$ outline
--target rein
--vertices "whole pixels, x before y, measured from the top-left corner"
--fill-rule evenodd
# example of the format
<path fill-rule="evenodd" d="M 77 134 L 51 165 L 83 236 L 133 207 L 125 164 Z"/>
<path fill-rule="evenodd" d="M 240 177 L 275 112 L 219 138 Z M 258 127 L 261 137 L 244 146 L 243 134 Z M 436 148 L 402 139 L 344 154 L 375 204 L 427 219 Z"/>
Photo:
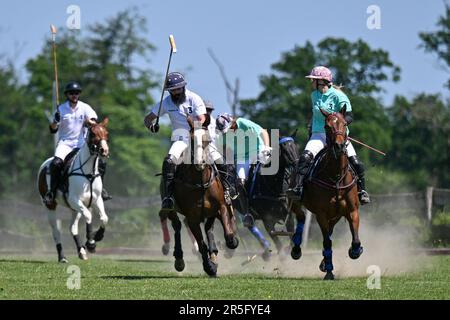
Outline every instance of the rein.
<path fill-rule="evenodd" d="M 337 180 L 334 180 L 330 178 L 331 182 L 326 181 L 322 179 L 316 177 L 312 177 L 311 176 L 310 181 L 315 184 L 326 189 L 339 191 L 344 190 L 345 190 L 351 187 L 356 183 L 356 179 L 355 176 L 350 168 L 350 166 L 348 163 L 343 173 L 339 175 Z M 349 170 L 353 178 L 351 182 L 345 185 L 341 185 L 347 175 Z M 332 147 L 327 147 L 328 150 L 324 153 L 329 153 L 329 150 L 332 149 L 334 153 L 334 151 Z M 328 162 L 327 158 L 327 163 L 325 163 L 325 166 Z"/>
<path fill-rule="evenodd" d="M 81 158 L 79 157 L 80 149 L 77 154 L 79 161 L 80 165 L 78 168 L 74 169 L 68 174 L 68 178 L 71 176 L 81 176 L 85 178 L 89 181 L 90 185 L 90 199 L 87 207 L 90 208 L 90 207 L 92 203 L 93 193 L 93 189 L 92 187 L 93 183 L 97 177 L 101 176 L 101 173 L 93 174 L 92 173 L 86 174 L 83 169 L 84 165 L 95 155 L 91 154 L 82 164 L 81 162 Z M 98 157 L 100 156 L 96 152 L 95 157 L 93 164 L 93 167 L 91 172 L 95 172 L 95 167 L 98 161 Z M 81 170 L 81 173 L 77 173 L 78 170 Z"/>
<path fill-rule="evenodd" d="M 205 183 L 201 183 L 194 184 L 186 182 L 183 180 L 179 178 L 175 178 L 176 181 L 180 182 L 185 186 L 191 189 L 208 189 L 212 184 L 216 176 L 215 170 L 214 170 L 212 166 L 211 167 L 211 172 L 209 180 Z"/>

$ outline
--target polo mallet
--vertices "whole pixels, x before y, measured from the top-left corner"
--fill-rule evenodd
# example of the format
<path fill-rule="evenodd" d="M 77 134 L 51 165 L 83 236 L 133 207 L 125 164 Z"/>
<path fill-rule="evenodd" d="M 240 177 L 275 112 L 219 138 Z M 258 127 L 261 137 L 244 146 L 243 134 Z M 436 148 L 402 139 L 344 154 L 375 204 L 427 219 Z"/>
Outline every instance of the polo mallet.
<path fill-rule="evenodd" d="M 56 36 L 57 30 L 55 26 L 53 25 L 50 26 L 50 27 L 52 35 L 53 58 L 54 66 L 55 87 L 56 89 L 56 103 L 57 109 L 59 106 L 59 93 L 58 74 L 57 64 L 56 49 Z"/>
<path fill-rule="evenodd" d="M 158 112 L 157 117 L 155 124 L 155 126 L 158 126 L 159 122 L 160 112 L 165 89 L 169 70 L 172 56 L 172 54 L 177 52 L 175 41 L 173 35 L 169 35 L 170 49 L 170 53 L 167 67 L 163 84 L 162 92 L 161 94 Z"/>
<path fill-rule="evenodd" d="M 378 153 L 384 156 L 386 156 L 386 153 L 383 152 L 368 145 L 353 138 L 349 137 L 347 137 L 348 139 L 361 145 Z"/>

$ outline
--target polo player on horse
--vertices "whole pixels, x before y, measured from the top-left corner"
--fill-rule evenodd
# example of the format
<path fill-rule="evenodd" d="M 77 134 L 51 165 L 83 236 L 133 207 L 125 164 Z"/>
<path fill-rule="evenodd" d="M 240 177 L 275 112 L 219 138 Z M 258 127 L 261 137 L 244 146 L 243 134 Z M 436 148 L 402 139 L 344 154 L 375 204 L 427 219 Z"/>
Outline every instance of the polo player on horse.
<path fill-rule="evenodd" d="M 85 124 L 95 124 L 98 116 L 91 106 L 79 100 L 79 97 L 82 91 L 81 85 L 77 82 L 69 82 L 65 87 L 64 92 L 67 99 L 63 104 L 59 105 L 54 115 L 53 121 L 49 126 L 51 134 L 59 133 L 58 140 L 53 160 L 50 165 L 50 188 L 44 198 L 44 203 L 49 207 L 55 207 L 55 202 L 56 190 L 62 182 L 62 173 L 65 157 L 75 149 L 79 149 L 85 142 L 86 129 Z M 99 169 L 102 179 L 105 173 L 106 167 L 106 162 L 100 161 L 99 165 Z M 103 187 L 102 194 L 102 198 L 106 200 L 112 199 Z"/>
<path fill-rule="evenodd" d="M 186 89 L 187 82 L 182 74 L 178 72 L 172 72 L 166 78 L 165 89 L 171 94 L 162 100 L 160 115 L 168 114 L 173 128 L 172 137 L 173 142 L 166 157 L 164 159 L 162 167 L 163 184 L 162 193 L 162 211 L 173 211 L 175 206 L 173 195 L 176 165 L 181 163 L 183 153 L 190 146 L 191 140 L 190 132 L 191 128 L 190 124 L 193 120 L 202 126 L 205 124 L 207 111 L 204 103 L 201 97 L 192 91 Z M 159 104 L 156 104 L 145 117 L 144 122 L 145 126 L 153 133 L 157 133 L 159 129 L 159 125 L 153 122 L 158 116 Z M 222 156 L 213 146 L 208 149 L 209 156 L 216 165 L 219 171 L 222 182 L 226 179 L 226 167 L 221 163 Z"/>
<path fill-rule="evenodd" d="M 326 145 L 325 120 L 323 115 L 321 109 L 329 113 L 338 112 L 346 106 L 345 120 L 349 125 L 353 120 L 352 108 L 348 96 L 332 83 L 332 72 L 327 68 L 323 66 L 318 66 L 313 68 L 310 74 L 305 77 L 310 79 L 314 90 L 311 95 L 313 116 L 312 123 L 312 134 L 303 152 L 300 157 L 296 170 L 292 177 L 290 188 L 287 192 L 288 197 L 294 200 L 301 200 L 303 191 L 303 181 L 316 156 Z M 361 204 L 365 204 L 370 203 L 370 198 L 365 186 L 365 180 L 364 176 L 365 172 L 363 164 L 356 155 L 356 151 L 349 140 L 346 146 L 350 163 L 358 175 L 357 186 L 358 184 L 359 198 Z M 347 126 L 347 136 L 349 131 Z"/>

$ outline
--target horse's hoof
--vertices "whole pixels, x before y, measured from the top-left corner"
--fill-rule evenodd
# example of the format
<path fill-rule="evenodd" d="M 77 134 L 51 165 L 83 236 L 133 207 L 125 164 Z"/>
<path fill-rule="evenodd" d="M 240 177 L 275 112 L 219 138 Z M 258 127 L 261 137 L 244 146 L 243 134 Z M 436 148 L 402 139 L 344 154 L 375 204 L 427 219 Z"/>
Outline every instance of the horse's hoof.
<path fill-rule="evenodd" d="M 226 239 L 226 244 L 227 248 L 232 249 L 236 249 L 238 247 L 239 243 L 239 239 L 235 236 L 231 236 L 227 238 Z"/>
<path fill-rule="evenodd" d="M 87 242 L 86 240 L 85 246 L 89 253 L 95 253 L 96 251 L 96 242 L 93 240 L 88 240 Z"/>
<path fill-rule="evenodd" d="M 170 250 L 170 243 L 168 242 L 166 243 L 164 243 L 162 247 L 162 251 L 163 255 L 168 255 L 168 254 Z"/>
<path fill-rule="evenodd" d="M 302 251 L 300 246 L 293 246 L 291 250 L 291 255 L 292 259 L 296 260 L 300 259 L 300 258 L 302 255 Z"/>
<path fill-rule="evenodd" d="M 236 249 L 238 247 L 239 243 L 239 241 L 237 237 L 235 236 L 231 236 L 226 238 L 226 246 L 230 249 Z"/>
<path fill-rule="evenodd" d="M 359 258 L 360 256 L 363 252 L 363 247 L 360 246 L 354 249 L 352 248 L 354 247 L 350 247 L 348 253 L 350 258 L 354 260 Z"/>
<path fill-rule="evenodd" d="M 58 262 L 61 263 L 68 263 L 68 259 L 67 261 L 66 257 L 63 257 L 59 258 Z"/>
<path fill-rule="evenodd" d="M 217 264 L 216 264 L 212 261 L 209 258 L 207 261 L 203 263 L 203 267 L 205 272 L 211 277 L 215 277 L 217 274 Z"/>
<path fill-rule="evenodd" d="M 94 236 L 94 240 L 97 242 L 101 241 L 104 237 L 105 227 L 100 227 L 96 232 Z"/>
<path fill-rule="evenodd" d="M 271 256 L 271 250 L 268 248 L 266 248 L 262 254 L 262 256 L 263 260 L 267 262 L 268 261 L 270 260 Z"/>
<path fill-rule="evenodd" d="M 78 257 L 82 260 L 88 260 L 88 257 L 86 251 L 84 247 L 82 247 L 79 252 L 78 255 Z"/>
<path fill-rule="evenodd" d="M 214 252 L 210 254 L 210 258 L 211 262 L 215 264 L 216 265 L 218 265 L 218 261 L 217 254 Z"/>
<path fill-rule="evenodd" d="M 323 280 L 334 280 L 335 278 L 333 273 L 331 272 L 327 272 Z"/>
<path fill-rule="evenodd" d="M 325 260 L 323 259 L 320 264 L 319 267 L 320 271 L 325 272 L 327 272 L 325 268 Z"/>
<path fill-rule="evenodd" d="M 176 270 L 176 271 L 181 272 L 183 271 L 185 267 L 185 263 L 183 259 L 184 258 L 176 258 L 175 261 L 174 266 Z"/>

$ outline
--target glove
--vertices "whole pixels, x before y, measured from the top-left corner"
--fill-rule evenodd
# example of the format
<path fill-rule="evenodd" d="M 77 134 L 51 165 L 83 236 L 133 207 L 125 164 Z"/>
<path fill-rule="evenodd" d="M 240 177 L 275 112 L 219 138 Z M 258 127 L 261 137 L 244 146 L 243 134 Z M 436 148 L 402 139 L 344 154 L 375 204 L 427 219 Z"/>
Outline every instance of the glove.
<path fill-rule="evenodd" d="M 264 146 L 260 153 L 258 157 L 259 161 L 264 165 L 269 163 L 271 159 L 271 156 L 272 148 L 268 146 Z"/>
<path fill-rule="evenodd" d="M 149 130 L 153 133 L 157 133 L 159 130 L 159 124 L 155 123 L 156 124 L 152 124 L 149 129 L 151 129 Z"/>
<path fill-rule="evenodd" d="M 56 112 L 55 112 L 53 121 L 56 123 L 59 123 L 61 119 L 60 114 L 58 111 Z"/>

